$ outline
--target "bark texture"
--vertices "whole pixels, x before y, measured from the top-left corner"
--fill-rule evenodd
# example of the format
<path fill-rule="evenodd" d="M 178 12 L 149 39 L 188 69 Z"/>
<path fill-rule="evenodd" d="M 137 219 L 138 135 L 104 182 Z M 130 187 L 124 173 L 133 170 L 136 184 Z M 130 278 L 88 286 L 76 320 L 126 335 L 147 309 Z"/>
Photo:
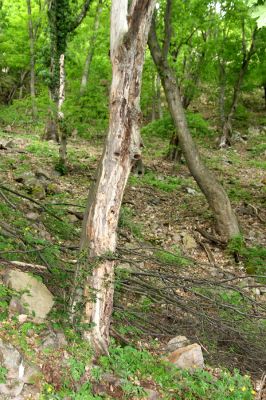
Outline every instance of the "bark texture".
<path fill-rule="evenodd" d="M 89 249 L 89 255 L 90 259 L 114 252 L 116 247 L 116 232 L 123 193 L 133 163 L 141 157 L 140 145 L 141 143 L 139 131 L 140 111 L 139 103 L 144 56 L 152 13 L 155 6 L 155 0 L 132 0 L 128 14 L 128 0 L 113 0 L 111 15 L 111 57 L 113 72 L 113 76 L 110 97 L 110 121 L 106 144 L 98 170 L 96 183 L 90 191 L 86 215 L 84 219 L 81 249 Z M 99 354 L 108 352 L 110 319 L 112 310 L 113 298 L 113 291 L 114 261 L 106 259 L 97 263 L 87 280 L 85 294 L 91 296 L 87 301 L 85 313 L 86 321 L 94 326 L 85 335 L 93 344 L 95 351 Z"/>
<path fill-rule="evenodd" d="M 239 228 L 237 220 L 227 195 L 225 191 L 201 160 L 199 152 L 190 133 L 187 123 L 174 71 L 170 67 L 167 60 L 162 51 L 158 42 L 156 33 L 155 20 L 153 20 L 149 38 L 149 45 L 152 56 L 160 75 L 165 94 L 170 112 L 176 127 L 179 144 L 186 160 L 189 170 L 207 199 L 209 205 L 213 212 L 217 222 L 217 230 L 222 237 L 227 240 L 239 234 Z M 171 4 L 171 0 L 167 1 Z"/>

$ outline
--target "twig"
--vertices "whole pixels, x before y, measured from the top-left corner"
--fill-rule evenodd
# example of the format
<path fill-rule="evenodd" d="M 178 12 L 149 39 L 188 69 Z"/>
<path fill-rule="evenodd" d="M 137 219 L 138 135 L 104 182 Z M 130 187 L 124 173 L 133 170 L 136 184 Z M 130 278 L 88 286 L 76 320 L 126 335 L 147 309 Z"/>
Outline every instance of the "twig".
<path fill-rule="evenodd" d="M 266 373 L 264 373 L 261 379 L 260 390 L 258 396 L 258 400 L 263 400 L 263 391 L 266 380 Z"/>
<path fill-rule="evenodd" d="M 2 198 L 6 201 L 7 204 L 11 206 L 11 209 L 12 207 L 15 211 L 17 208 L 7 197 L 0 189 L 0 194 Z"/>
<path fill-rule="evenodd" d="M 9 192 L 15 195 L 28 200 L 32 202 L 40 207 L 41 207 L 41 209 L 45 210 L 48 214 L 52 216 L 56 219 L 62 222 L 64 222 L 62 219 L 48 209 L 47 208 L 47 207 L 40 202 L 37 201 L 28 196 L 22 194 L 7 187 L 1 184 L 0 183 L 0 188 Z"/>

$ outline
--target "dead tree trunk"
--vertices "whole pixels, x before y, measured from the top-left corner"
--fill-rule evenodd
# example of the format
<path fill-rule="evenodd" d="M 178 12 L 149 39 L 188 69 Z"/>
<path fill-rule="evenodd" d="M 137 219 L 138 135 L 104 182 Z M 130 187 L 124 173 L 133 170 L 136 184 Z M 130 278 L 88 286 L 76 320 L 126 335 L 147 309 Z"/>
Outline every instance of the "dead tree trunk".
<path fill-rule="evenodd" d="M 152 56 L 161 77 L 162 83 L 170 112 L 176 127 L 179 144 L 186 160 L 189 170 L 204 194 L 213 212 L 217 222 L 217 229 L 221 236 L 227 240 L 239 234 L 239 228 L 237 220 L 227 195 L 222 187 L 202 162 L 200 156 L 199 152 L 193 140 L 188 127 L 174 71 L 170 67 L 167 60 L 160 47 L 156 33 L 155 20 L 153 20 L 149 38 L 149 45 Z M 169 12 L 168 24 L 171 24 L 170 14 Z M 168 0 L 168 4 L 172 5 L 172 0 Z"/>
<path fill-rule="evenodd" d="M 30 47 L 30 89 L 32 105 L 32 114 L 33 118 L 36 118 L 37 114 L 36 102 L 35 85 L 35 51 L 34 34 L 33 23 L 32 19 L 31 4 L 31 0 L 27 0 L 28 22 L 29 35 Z"/>
<path fill-rule="evenodd" d="M 222 135 L 220 139 L 219 147 L 222 148 L 227 146 L 231 144 L 232 126 L 232 122 L 238 102 L 243 81 L 248 69 L 249 64 L 252 57 L 255 52 L 255 41 L 257 30 L 257 26 L 254 30 L 252 34 L 251 42 L 249 50 L 247 51 L 246 45 L 245 30 L 245 26 L 243 22 L 242 29 L 242 48 L 243 58 L 241 66 L 234 86 L 233 91 L 232 101 L 227 114 L 224 118 L 222 129 Z"/>
<path fill-rule="evenodd" d="M 80 95 L 84 95 L 87 85 L 89 77 L 89 72 L 94 53 L 97 36 L 98 33 L 100 16 L 102 11 L 102 0 L 99 0 L 97 5 L 94 23 L 93 32 L 90 42 L 88 51 L 86 59 L 82 76 L 80 90 Z"/>
<path fill-rule="evenodd" d="M 111 15 L 111 56 L 113 72 L 113 77 L 110 96 L 110 121 L 106 144 L 98 170 L 96 183 L 90 191 L 86 215 L 84 219 L 81 243 L 81 250 L 89 249 L 89 259 L 106 255 L 115 251 L 116 245 L 116 232 L 121 204 L 124 190 L 133 163 L 140 158 L 140 136 L 139 132 L 141 79 L 148 32 L 152 14 L 156 0 L 133 0 L 128 13 L 128 0 L 113 0 Z M 110 318 L 112 311 L 114 284 L 113 286 L 114 262 L 106 258 L 105 260 L 100 259 L 87 280 L 85 292 L 87 299 L 85 314 L 85 322 L 93 324 L 93 328 L 84 335 L 92 343 L 97 354 L 108 352 Z"/>

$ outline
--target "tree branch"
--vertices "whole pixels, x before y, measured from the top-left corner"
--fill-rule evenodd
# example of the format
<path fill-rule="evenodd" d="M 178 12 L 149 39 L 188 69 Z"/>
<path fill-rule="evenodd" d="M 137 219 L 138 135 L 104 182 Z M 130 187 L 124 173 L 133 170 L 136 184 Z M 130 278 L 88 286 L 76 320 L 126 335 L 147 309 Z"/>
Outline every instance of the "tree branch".
<path fill-rule="evenodd" d="M 86 16 L 90 6 L 93 0 L 85 0 L 83 4 L 83 6 L 80 12 L 76 18 L 72 23 L 70 23 L 68 30 L 69 32 L 73 32 L 81 23 Z"/>

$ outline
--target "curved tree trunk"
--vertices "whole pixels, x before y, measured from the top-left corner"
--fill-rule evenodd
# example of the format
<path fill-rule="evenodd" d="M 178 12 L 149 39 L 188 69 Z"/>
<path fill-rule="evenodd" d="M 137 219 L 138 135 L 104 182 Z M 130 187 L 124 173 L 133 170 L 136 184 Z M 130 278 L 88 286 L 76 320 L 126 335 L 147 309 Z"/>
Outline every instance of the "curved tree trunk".
<path fill-rule="evenodd" d="M 89 260 L 94 260 L 98 257 L 103 257 L 115 251 L 116 245 L 116 231 L 123 194 L 128 177 L 134 162 L 140 158 L 140 136 L 139 131 L 140 109 L 139 103 L 140 97 L 142 71 L 148 32 L 155 0 L 133 0 L 128 14 L 128 0 L 113 0 L 111 15 L 111 56 L 113 72 L 113 77 L 110 96 L 110 118 L 108 135 L 102 158 L 99 164 L 96 183 L 90 192 L 86 214 L 84 218 L 81 245 L 81 250 L 89 249 Z M 86 282 L 85 295 L 87 299 L 85 313 L 85 321 L 93 325 L 90 331 L 86 332 L 85 337 L 91 341 L 95 350 L 99 354 L 108 352 L 110 316 L 111 318 L 114 286 L 113 287 L 114 261 L 107 258 L 98 260 Z"/>
<path fill-rule="evenodd" d="M 153 59 L 160 74 L 170 112 L 174 121 L 176 128 L 180 146 L 186 160 L 189 169 L 206 198 L 213 212 L 217 222 L 217 230 L 222 237 L 227 240 L 239 234 L 239 228 L 237 220 L 227 195 L 225 191 L 201 160 L 199 152 L 193 140 L 188 127 L 174 71 L 169 67 L 166 56 L 164 57 L 157 39 L 155 27 L 155 21 L 153 21 L 149 38 L 149 46 Z M 171 0 L 167 1 L 171 4 Z"/>

